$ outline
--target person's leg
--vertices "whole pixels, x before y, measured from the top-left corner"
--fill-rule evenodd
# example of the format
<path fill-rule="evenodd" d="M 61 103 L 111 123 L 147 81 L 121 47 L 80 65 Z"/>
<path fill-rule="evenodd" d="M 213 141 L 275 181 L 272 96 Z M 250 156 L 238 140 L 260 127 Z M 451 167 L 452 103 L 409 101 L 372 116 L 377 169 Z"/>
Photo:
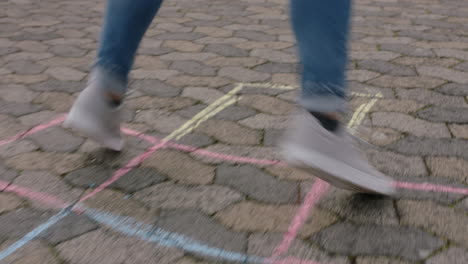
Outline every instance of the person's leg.
<path fill-rule="evenodd" d="M 346 95 L 345 74 L 347 59 L 347 43 L 350 20 L 351 0 L 316 1 L 312 0 L 291 0 L 292 25 L 296 36 L 300 59 L 303 67 L 302 76 L 302 91 L 299 102 L 304 109 L 295 119 L 290 128 L 282 145 L 285 157 L 289 163 L 343 188 L 387 194 L 392 194 L 394 190 L 391 179 L 383 175 L 371 166 L 353 147 L 345 130 L 340 124 L 338 115 L 346 110 Z"/>
<path fill-rule="evenodd" d="M 119 82 L 123 85 L 109 87 L 115 92 L 121 94 L 125 93 L 128 80 L 128 75 L 133 64 L 135 55 L 141 41 L 146 31 L 160 7 L 163 0 L 108 0 L 101 40 L 97 55 L 95 67 L 103 70 L 110 78 Z"/>
<path fill-rule="evenodd" d="M 345 72 L 347 60 L 347 44 L 350 20 L 351 0 L 314 1 L 291 0 L 291 19 L 302 64 L 302 91 L 300 99 L 300 104 L 312 113 L 326 128 L 334 130 L 338 125 L 336 112 L 345 111 L 345 99 L 346 94 L 345 83 Z"/>
<path fill-rule="evenodd" d="M 123 142 L 120 131 L 120 106 L 127 88 L 128 76 L 132 66 L 137 49 L 146 31 L 158 10 L 163 0 L 108 0 L 101 39 L 96 62 L 91 73 L 91 77 L 87 87 L 79 96 L 73 105 L 65 122 L 65 126 L 72 128 L 96 141 L 105 147 L 115 150 L 122 150 Z"/>

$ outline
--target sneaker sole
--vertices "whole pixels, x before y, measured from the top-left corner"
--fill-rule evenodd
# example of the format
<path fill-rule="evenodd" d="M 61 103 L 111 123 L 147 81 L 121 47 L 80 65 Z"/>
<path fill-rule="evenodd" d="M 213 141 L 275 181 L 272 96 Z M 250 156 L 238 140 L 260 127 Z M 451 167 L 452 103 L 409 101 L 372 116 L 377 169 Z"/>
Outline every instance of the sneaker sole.
<path fill-rule="evenodd" d="M 67 128 L 71 129 L 85 136 L 98 143 L 104 147 L 115 151 L 121 151 L 123 148 L 123 140 L 117 143 L 113 142 L 109 142 L 109 140 L 101 136 L 99 136 L 99 134 L 94 128 L 90 127 L 79 121 L 71 114 L 70 113 L 62 125 L 66 128 Z"/>
<path fill-rule="evenodd" d="M 314 175 L 338 187 L 359 192 L 363 192 L 379 194 L 390 196 L 395 194 L 396 191 L 390 178 L 384 178 L 366 173 L 346 164 L 330 158 L 317 152 L 303 149 L 305 148 L 292 145 L 285 145 L 283 148 L 283 154 L 287 162 L 298 168 Z M 308 157 L 307 161 L 302 157 Z M 315 162 L 311 164 L 310 159 Z"/>

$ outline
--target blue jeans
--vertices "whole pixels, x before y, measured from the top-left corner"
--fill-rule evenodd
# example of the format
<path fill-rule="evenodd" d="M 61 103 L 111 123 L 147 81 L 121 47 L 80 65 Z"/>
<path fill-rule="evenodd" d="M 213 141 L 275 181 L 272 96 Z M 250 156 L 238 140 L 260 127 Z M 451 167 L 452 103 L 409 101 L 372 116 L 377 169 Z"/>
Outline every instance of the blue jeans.
<path fill-rule="evenodd" d="M 345 80 L 345 72 L 347 60 L 347 44 L 350 18 L 351 0 L 330 0 L 326 1 L 314 0 L 291 0 L 291 19 L 293 28 L 297 41 L 299 56 L 303 67 L 302 72 L 302 92 L 299 100 L 301 105 L 308 110 L 322 112 L 344 111 L 346 91 Z M 163 0 L 108 0 L 103 32 L 97 58 L 96 66 L 107 72 L 109 80 L 116 81 L 121 85 L 113 86 L 116 92 L 124 93 L 128 82 L 128 75 L 132 66 L 136 52 L 143 36 L 158 10 Z"/>

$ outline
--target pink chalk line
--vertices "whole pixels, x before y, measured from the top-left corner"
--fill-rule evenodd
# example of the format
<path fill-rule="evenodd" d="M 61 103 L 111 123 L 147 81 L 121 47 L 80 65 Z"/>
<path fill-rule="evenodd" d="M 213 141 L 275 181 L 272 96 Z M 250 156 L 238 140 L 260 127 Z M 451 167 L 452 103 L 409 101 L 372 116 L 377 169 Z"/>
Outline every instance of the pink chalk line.
<path fill-rule="evenodd" d="M 265 263 L 278 263 L 276 259 L 287 252 L 294 240 L 297 236 L 297 234 L 307 219 L 307 218 L 312 212 L 315 205 L 321 198 L 329 188 L 329 184 L 322 180 L 317 178 L 313 185 L 307 194 L 304 201 L 298 210 L 288 229 L 288 231 L 284 234 L 282 242 L 275 248 L 272 255 Z"/>
<path fill-rule="evenodd" d="M 418 190 L 430 192 L 436 192 L 455 193 L 467 195 L 468 195 L 468 188 L 459 188 L 441 185 L 439 185 L 428 183 L 414 183 L 397 181 L 393 183 L 395 187 L 403 189 Z"/>
<path fill-rule="evenodd" d="M 124 133 L 141 138 L 155 145 L 140 155 L 131 160 L 127 165 L 115 172 L 111 178 L 99 186 L 92 192 L 81 199 L 79 202 L 85 201 L 100 192 L 123 176 L 146 159 L 153 153 L 159 149 L 169 146 L 183 151 L 196 153 L 202 155 L 224 160 L 265 165 L 286 165 L 277 160 L 263 160 L 223 154 L 200 149 L 190 146 L 167 142 L 163 142 L 157 138 L 128 129 L 123 129 Z M 304 202 L 299 209 L 281 243 L 275 250 L 271 258 L 274 264 L 296 264 L 294 263 L 315 264 L 313 262 L 292 258 L 281 260 L 274 260 L 279 256 L 287 251 L 297 235 L 297 233 L 307 218 L 309 212 L 320 198 L 327 190 L 329 185 L 321 180 L 317 180 L 308 193 Z M 448 192 L 453 193 L 468 194 L 468 188 L 456 188 L 447 186 L 424 183 L 395 182 L 395 186 L 399 188 L 438 192 Z M 10 185 L 6 182 L 0 181 L 0 190 L 10 191 L 38 200 L 48 200 L 49 203 L 64 206 L 64 203 L 52 197 L 48 197 L 36 192 L 29 192 L 27 189 Z M 59 124 L 64 120 L 65 116 L 63 116 L 44 124 L 5 140 L 0 141 L 0 146 L 13 142 L 40 131 Z M 161 143 L 156 145 L 157 141 Z"/>
<path fill-rule="evenodd" d="M 264 165 L 275 165 L 286 166 L 286 164 L 278 160 L 271 160 L 250 158 L 214 152 L 197 148 L 192 146 L 183 145 L 168 141 L 163 146 L 157 147 L 160 148 L 169 147 L 186 152 L 190 152 L 209 157 L 228 161 Z M 456 188 L 448 186 L 425 183 L 395 182 L 395 186 L 398 188 L 415 190 L 440 192 L 466 194 L 468 193 L 468 188 Z M 19 140 L 25 137 L 60 124 L 65 119 L 66 115 L 65 114 L 47 123 L 39 125 L 27 131 L 18 134 L 10 138 L 0 141 L 0 146 Z M 123 128 L 122 131 L 126 134 L 140 138 L 152 144 L 156 145 L 162 139 L 133 130 L 127 128 Z M 148 154 L 145 153 L 131 161 L 125 168 L 131 168 L 142 162 L 137 160 L 144 159 L 156 150 L 149 149 L 147 152 L 152 152 Z"/>
<path fill-rule="evenodd" d="M 0 141 L 0 146 L 19 140 L 27 136 L 34 134 L 38 132 L 57 125 L 63 122 L 65 118 L 65 115 L 61 115 L 61 116 L 47 123 L 39 125 L 31 129 L 16 135 L 7 139 L 3 140 Z"/>

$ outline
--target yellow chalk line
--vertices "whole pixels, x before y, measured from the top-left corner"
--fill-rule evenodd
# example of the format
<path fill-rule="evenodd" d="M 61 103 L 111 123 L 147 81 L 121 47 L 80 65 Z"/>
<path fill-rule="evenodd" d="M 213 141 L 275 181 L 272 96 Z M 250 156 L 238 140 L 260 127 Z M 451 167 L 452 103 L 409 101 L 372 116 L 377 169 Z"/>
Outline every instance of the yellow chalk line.
<path fill-rule="evenodd" d="M 241 83 L 244 87 L 249 86 L 247 87 L 262 88 L 267 88 L 285 90 L 294 90 L 299 88 L 299 86 L 288 85 L 269 83 Z M 363 97 L 376 98 L 374 97 L 382 98 L 382 96 L 380 93 L 377 95 L 355 92 L 351 92 L 351 95 L 362 97 Z"/>
<path fill-rule="evenodd" d="M 354 113 L 351 119 L 348 123 L 348 128 L 354 128 L 360 125 L 370 110 L 375 104 L 379 99 L 375 98 L 371 100 L 368 103 L 360 105 L 356 111 Z M 382 97 L 381 93 L 378 93 L 376 97 L 381 98 Z"/>
<path fill-rule="evenodd" d="M 174 140 L 178 140 L 184 136 L 190 133 L 204 122 L 229 106 L 237 102 L 236 94 L 243 88 L 243 84 L 238 84 L 237 86 L 225 95 L 221 97 L 204 109 L 197 114 L 169 135 L 163 139 L 163 141 Z"/>

